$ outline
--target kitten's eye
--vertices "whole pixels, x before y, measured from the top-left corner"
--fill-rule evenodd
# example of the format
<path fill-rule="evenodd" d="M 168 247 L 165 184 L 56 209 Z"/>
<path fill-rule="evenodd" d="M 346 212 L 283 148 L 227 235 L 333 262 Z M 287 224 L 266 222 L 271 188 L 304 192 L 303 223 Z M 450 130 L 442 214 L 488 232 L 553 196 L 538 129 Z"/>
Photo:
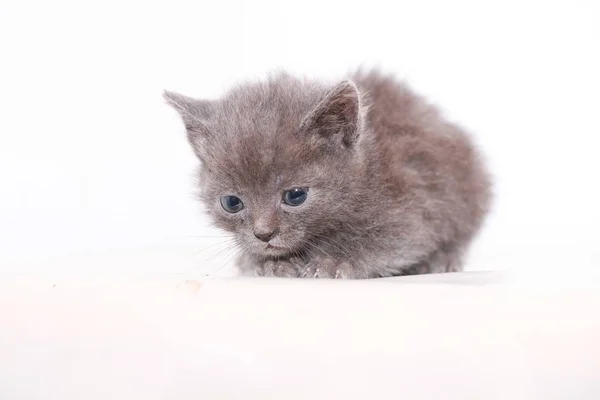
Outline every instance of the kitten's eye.
<path fill-rule="evenodd" d="M 244 205 L 240 198 L 230 195 L 225 195 L 227 196 L 222 196 L 220 199 L 221 204 L 224 210 L 230 213 L 236 213 L 243 209 Z"/>
<path fill-rule="evenodd" d="M 294 188 L 285 192 L 284 191 L 283 201 L 287 204 L 291 206 L 298 206 L 305 202 L 307 196 L 308 188 Z"/>

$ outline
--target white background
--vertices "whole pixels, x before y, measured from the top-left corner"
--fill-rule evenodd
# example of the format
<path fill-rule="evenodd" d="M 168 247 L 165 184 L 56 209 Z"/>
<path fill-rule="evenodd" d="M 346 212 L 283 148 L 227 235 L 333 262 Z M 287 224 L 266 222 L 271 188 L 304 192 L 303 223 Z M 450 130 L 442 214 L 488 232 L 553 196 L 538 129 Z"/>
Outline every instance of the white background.
<path fill-rule="evenodd" d="M 262 76 L 277 67 L 304 75 L 331 78 L 362 65 L 379 67 L 402 78 L 443 108 L 447 116 L 474 132 L 496 177 L 495 209 L 473 249 L 467 270 L 600 268 L 600 155 L 600 49 L 600 7 L 598 1 L 378 1 L 314 1 L 292 2 L 264 1 L 106 1 L 102 2 L 0 0 L 0 272 L 13 275 L 58 274 L 62 275 L 221 273 L 228 264 L 228 253 L 208 225 L 193 195 L 193 174 L 196 164 L 177 115 L 162 102 L 161 91 L 166 88 L 201 97 L 216 97 L 235 81 Z M 130 262 L 113 265 L 107 254 L 117 254 Z M 49 271 L 45 266 L 49 260 L 61 260 Z M 83 255 L 94 261 L 73 262 Z"/>

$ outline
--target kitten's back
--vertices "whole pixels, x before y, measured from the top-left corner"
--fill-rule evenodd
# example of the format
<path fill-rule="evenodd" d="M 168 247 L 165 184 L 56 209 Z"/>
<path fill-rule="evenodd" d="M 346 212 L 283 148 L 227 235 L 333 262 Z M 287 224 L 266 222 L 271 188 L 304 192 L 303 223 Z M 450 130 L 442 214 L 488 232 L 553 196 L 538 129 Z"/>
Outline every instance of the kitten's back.
<path fill-rule="evenodd" d="M 365 94 L 365 101 L 369 107 L 367 118 L 370 133 L 375 139 L 372 144 L 373 158 L 377 158 L 378 173 L 398 196 L 413 204 L 416 212 L 421 213 L 428 224 L 422 225 L 431 229 L 430 235 L 436 237 L 438 242 L 468 242 L 479 228 L 490 205 L 490 180 L 471 137 L 458 126 L 447 121 L 436 108 L 414 93 L 406 86 L 392 78 L 375 71 L 367 73 L 355 73 L 352 78 Z"/>

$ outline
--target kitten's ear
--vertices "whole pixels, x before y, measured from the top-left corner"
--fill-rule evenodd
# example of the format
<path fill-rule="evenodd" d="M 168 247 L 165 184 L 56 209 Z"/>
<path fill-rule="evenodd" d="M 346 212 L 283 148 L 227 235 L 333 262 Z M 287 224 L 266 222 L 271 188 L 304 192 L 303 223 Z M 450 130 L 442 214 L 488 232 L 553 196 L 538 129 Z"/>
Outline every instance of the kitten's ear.
<path fill-rule="evenodd" d="M 206 140 L 210 135 L 209 123 L 213 110 L 213 104 L 208 101 L 194 99 L 174 92 L 164 91 L 163 97 L 180 115 L 186 128 L 188 139 L 195 153 L 200 160 L 205 161 L 206 157 Z"/>
<path fill-rule="evenodd" d="M 343 81 L 330 90 L 325 97 L 306 117 L 301 124 L 301 130 L 310 134 L 315 134 L 331 143 L 333 142 L 346 147 L 352 146 L 356 141 L 360 133 L 361 119 L 361 111 L 360 96 L 357 86 L 351 81 Z"/>
<path fill-rule="evenodd" d="M 208 101 L 194 99 L 175 92 L 164 91 L 163 96 L 167 103 L 173 107 L 180 115 L 190 136 L 197 134 L 203 135 L 208 133 L 207 121 L 210 117 L 212 109 L 212 104 Z"/>

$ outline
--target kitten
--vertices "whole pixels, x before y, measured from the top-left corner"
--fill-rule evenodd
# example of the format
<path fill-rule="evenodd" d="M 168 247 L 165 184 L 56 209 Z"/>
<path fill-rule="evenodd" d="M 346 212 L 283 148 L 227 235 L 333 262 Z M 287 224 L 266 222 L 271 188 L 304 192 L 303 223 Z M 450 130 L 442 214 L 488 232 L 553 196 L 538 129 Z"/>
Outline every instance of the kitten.
<path fill-rule="evenodd" d="M 298 79 L 281 72 L 262 83 L 246 84 L 233 89 L 218 101 L 197 100 L 172 92 L 165 92 L 164 97 L 181 115 L 191 144 L 200 161 L 201 198 L 216 225 L 233 234 L 243 253 L 238 265 L 242 272 L 252 272 L 256 275 L 319 278 L 367 278 L 462 270 L 461 259 L 468 245 L 481 226 L 490 202 L 490 181 L 477 151 L 467 134 L 441 117 L 438 111 L 403 85 L 377 72 L 358 73 L 335 85 Z"/>

